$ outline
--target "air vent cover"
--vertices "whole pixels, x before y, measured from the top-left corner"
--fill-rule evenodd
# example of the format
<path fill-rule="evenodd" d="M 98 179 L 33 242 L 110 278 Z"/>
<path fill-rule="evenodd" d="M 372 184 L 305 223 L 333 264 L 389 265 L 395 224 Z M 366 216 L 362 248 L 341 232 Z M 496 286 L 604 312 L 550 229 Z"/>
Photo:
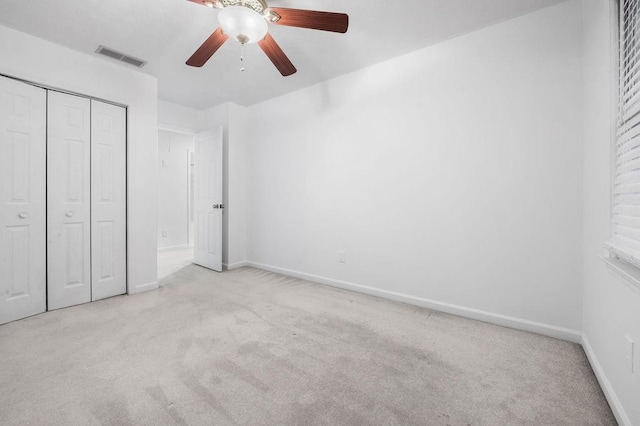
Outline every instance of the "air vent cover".
<path fill-rule="evenodd" d="M 147 62 L 131 56 L 127 55 L 104 46 L 101 44 L 95 52 L 117 60 L 140 68 L 144 66 Z"/>

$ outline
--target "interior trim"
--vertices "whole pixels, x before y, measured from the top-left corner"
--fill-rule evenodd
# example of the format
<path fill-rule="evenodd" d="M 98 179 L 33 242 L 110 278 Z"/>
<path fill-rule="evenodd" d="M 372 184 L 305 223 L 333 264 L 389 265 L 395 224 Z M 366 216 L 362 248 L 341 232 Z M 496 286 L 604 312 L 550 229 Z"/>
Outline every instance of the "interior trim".
<path fill-rule="evenodd" d="M 583 332 L 581 339 L 582 345 L 588 360 L 591 366 L 607 400 L 614 415 L 618 423 L 623 426 L 631 426 L 632 424 L 618 397 L 603 370 L 585 334 Z"/>
<path fill-rule="evenodd" d="M 582 335 L 579 331 L 528 320 L 443 302 L 380 289 L 359 284 L 343 281 L 273 266 L 248 260 L 247 265 L 253 267 L 318 283 L 380 297 L 423 307 L 434 310 L 515 329 L 539 334 L 575 343 L 581 343 Z"/>
<path fill-rule="evenodd" d="M 158 281 L 154 281 L 149 283 L 143 284 L 141 284 L 135 287 L 128 286 L 128 292 L 125 294 L 131 295 L 144 292 L 151 290 L 153 290 L 159 288 L 159 284 Z"/>
<path fill-rule="evenodd" d="M 603 261 L 608 268 L 621 278 L 627 286 L 640 293 L 640 268 L 630 264 L 624 260 L 612 258 L 604 256 L 599 256 L 599 259 Z"/>
<path fill-rule="evenodd" d="M 21 78 L 6 74 L 0 73 L 0 77 L 1 76 L 17 81 L 47 90 L 75 96 L 98 101 L 102 102 L 127 109 L 129 107 L 123 104 L 117 103 L 109 100 L 96 97 L 55 87 L 46 85 L 39 83 L 27 80 Z"/>

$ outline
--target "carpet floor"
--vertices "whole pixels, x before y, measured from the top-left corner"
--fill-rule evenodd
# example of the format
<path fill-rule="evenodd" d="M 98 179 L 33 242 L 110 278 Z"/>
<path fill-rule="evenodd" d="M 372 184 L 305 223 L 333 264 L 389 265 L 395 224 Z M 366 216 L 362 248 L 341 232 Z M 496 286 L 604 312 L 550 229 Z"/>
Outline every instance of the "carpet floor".
<path fill-rule="evenodd" d="M 119 425 L 228 425 L 616 425 L 615 421 L 580 345 L 467 319 L 250 268 L 218 273 L 191 265 L 164 279 L 159 290 L 131 296 L 122 296 L 52 312 L 0 326 L 0 424 Z"/>

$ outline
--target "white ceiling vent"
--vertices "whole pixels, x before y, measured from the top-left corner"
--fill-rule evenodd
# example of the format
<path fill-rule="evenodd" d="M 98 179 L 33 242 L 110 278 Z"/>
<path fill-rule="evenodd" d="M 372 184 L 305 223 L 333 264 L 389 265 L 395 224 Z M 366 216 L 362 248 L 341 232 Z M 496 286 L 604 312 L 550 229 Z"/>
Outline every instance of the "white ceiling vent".
<path fill-rule="evenodd" d="M 141 68 L 148 63 L 147 62 L 139 59 L 116 51 L 107 47 L 100 45 L 96 51 L 98 53 L 125 63 Z"/>

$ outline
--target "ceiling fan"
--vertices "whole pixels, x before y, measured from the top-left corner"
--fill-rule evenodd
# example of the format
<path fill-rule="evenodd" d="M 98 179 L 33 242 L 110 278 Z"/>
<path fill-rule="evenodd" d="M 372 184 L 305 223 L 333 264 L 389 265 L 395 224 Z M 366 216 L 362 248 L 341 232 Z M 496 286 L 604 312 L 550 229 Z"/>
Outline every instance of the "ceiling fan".
<path fill-rule="evenodd" d="M 259 46 L 283 76 L 293 75 L 297 70 L 273 38 L 268 32 L 268 23 L 279 25 L 297 27 L 341 33 L 347 33 L 349 19 L 348 14 L 297 9 L 268 7 L 265 0 L 188 0 L 188 1 L 210 7 L 221 9 L 218 16 L 220 26 L 213 33 L 185 63 L 190 66 L 202 67 L 212 56 L 229 38 L 233 38 L 243 45 L 249 43 L 258 43 Z"/>

